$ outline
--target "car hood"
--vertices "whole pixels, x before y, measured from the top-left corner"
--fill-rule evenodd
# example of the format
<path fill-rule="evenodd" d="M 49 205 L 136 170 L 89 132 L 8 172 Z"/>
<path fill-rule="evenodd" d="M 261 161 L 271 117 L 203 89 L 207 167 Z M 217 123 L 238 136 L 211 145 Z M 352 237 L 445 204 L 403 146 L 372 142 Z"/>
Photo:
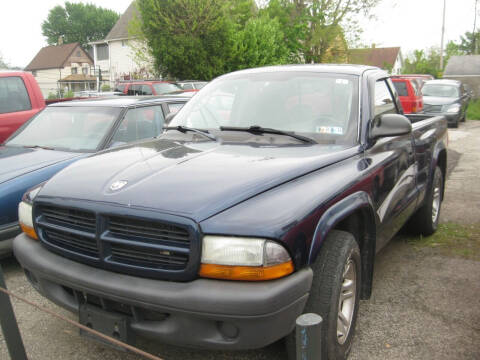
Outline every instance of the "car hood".
<path fill-rule="evenodd" d="M 442 105 L 451 104 L 458 101 L 458 98 L 452 97 L 439 97 L 427 96 L 423 96 L 423 100 L 424 104 L 433 105 Z"/>
<path fill-rule="evenodd" d="M 315 170 L 350 157 L 359 152 L 359 147 L 335 145 L 265 146 L 241 144 L 230 144 L 214 142 L 196 142 L 184 143 L 163 139 L 138 144 L 134 146 L 107 152 L 76 162 L 60 172 L 50 180 L 40 192 L 39 197 L 57 197 L 106 202 L 127 206 L 146 208 L 187 217 L 200 221 L 253 196 L 285 182 Z"/>
<path fill-rule="evenodd" d="M 54 164 L 60 162 L 74 158 L 83 155 L 79 153 L 51 150 L 46 150 L 39 148 L 29 148 L 6 146 L 0 146 L 0 183 L 2 183 L 28 173 Z"/>

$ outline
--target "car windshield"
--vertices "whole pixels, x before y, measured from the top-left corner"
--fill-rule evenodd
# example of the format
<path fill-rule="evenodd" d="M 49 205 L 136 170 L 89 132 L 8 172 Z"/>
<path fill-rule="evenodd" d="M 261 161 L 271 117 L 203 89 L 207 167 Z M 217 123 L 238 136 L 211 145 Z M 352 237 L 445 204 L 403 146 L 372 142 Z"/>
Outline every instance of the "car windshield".
<path fill-rule="evenodd" d="M 95 151 L 121 112 L 122 108 L 92 107 L 73 107 L 48 107 L 40 113 L 22 129 L 7 142 L 6 145 L 32 147 L 45 147 L 71 151 Z"/>
<path fill-rule="evenodd" d="M 155 92 L 159 95 L 177 91 L 182 90 L 182 88 L 174 84 L 170 83 L 154 83 L 153 86 L 155 90 Z"/>
<path fill-rule="evenodd" d="M 436 84 L 425 84 L 422 89 L 422 92 L 423 96 L 446 97 L 451 97 L 451 98 L 460 96 L 459 95 L 458 89 L 457 87 L 452 85 Z"/>
<path fill-rule="evenodd" d="M 255 126 L 297 133 L 311 138 L 318 142 L 355 144 L 357 137 L 358 90 L 358 77 L 351 75 L 292 71 L 278 71 L 276 72 L 250 73 L 246 72 L 234 74 L 215 80 L 190 100 L 172 121 L 170 126 L 185 126 L 203 129 L 219 130 L 223 127 L 246 127 Z"/>

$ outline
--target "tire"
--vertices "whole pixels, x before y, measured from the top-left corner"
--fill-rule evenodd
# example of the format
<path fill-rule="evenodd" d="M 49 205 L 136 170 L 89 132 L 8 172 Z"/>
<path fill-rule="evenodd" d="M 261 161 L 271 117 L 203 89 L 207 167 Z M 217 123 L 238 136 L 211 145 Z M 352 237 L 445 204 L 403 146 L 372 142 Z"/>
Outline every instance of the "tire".
<path fill-rule="evenodd" d="M 459 120 L 458 117 L 452 125 L 453 128 L 458 128 L 459 126 Z"/>
<path fill-rule="evenodd" d="M 442 170 L 437 166 L 435 170 L 432 183 L 426 195 L 425 203 L 411 218 L 408 225 L 410 232 L 420 235 L 428 236 L 434 233 L 437 229 L 440 216 L 441 205 L 443 198 L 443 189 L 444 183 Z"/>
<path fill-rule="evenodd" d="M 314 274 L 309 297 L 303 313 L 318 313 L 323 319 L 321 346 L 322 350 L 322 359 L 327 360 L 345 359 L 350 351 L 353 339 L 358 310 L 361 284 L 361 258 L 358 245 L 353 235 L 343 231 L 332 230 L 327 237 L 315 262 L 312 267 Z M 291 360 L 295 360 L 295 330 L 286 337 L 287 352 Z M 339 317 L 340 309 L 342 309 L 342 314 L 347 321 L 341 322 Z M 341 293 L 354 296 L 346 297 L 341 303 L 340 298 Z M 344 336 L 337 336 L 337 332 L 340 329 Z M 340 327 L 340 322 L 347 325 Z"/>

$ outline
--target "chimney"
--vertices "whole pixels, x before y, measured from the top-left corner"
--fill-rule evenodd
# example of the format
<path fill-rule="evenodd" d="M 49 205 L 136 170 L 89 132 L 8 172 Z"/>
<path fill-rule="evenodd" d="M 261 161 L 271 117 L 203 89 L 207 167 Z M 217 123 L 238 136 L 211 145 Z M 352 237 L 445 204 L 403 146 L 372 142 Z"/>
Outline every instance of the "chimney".
<path fill-rule="evenodd" d="M 58 37 L 58 44 L 56 45 L 63 45 L 63 36 L 62 35 Z"/>

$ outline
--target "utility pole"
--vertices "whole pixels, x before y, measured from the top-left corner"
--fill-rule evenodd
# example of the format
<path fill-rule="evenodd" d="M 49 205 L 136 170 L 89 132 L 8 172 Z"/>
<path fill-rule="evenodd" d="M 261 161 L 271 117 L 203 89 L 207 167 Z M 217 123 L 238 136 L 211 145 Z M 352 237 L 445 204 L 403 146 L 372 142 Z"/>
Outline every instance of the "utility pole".
<path fill-rule="evenodd" d="M 475 0 L 475 7 L 474 22 L 472 34 L 472 54 L 477 54 L 477 48 L 476 33 L 475 35 L 476 29 L 477 11 L 477 6 L 478 0 Z"/>
<path fill-rule="evenodd" d="M 444 53 L 444 40 L 445 24 L 446 6 L 446 0 L 444 0 L 443 13 L 442 30 L 441 39 L 440 58 L 440 71 L 444 72 L 443 71 Z"/>

